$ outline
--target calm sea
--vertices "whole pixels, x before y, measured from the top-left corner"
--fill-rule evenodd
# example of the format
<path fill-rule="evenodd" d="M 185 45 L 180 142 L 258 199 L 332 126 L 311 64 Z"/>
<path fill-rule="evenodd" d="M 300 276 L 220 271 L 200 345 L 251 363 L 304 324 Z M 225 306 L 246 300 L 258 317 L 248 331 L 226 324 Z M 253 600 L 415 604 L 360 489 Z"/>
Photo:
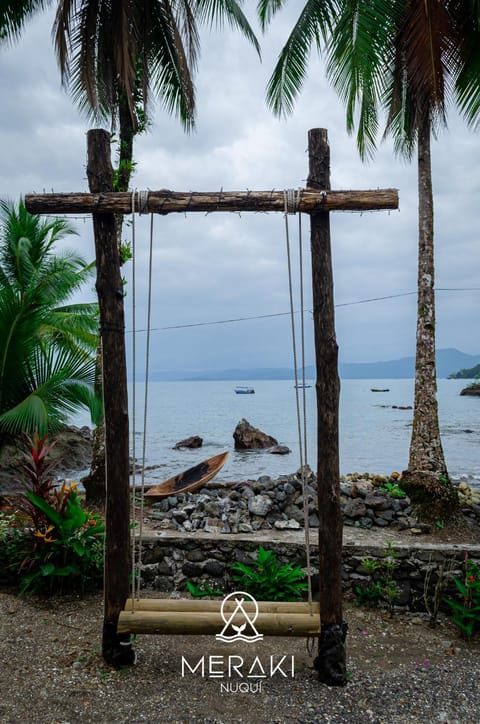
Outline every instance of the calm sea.
<path fill-rule="evenodd" d="M 299 459 L 295 390 L 291 381 L 240 381 L 242 385 L 250 384 L 256 391 L 251 395 L 238 395 L 234 393 L 235 382 L 211 381 L 207 382 L 149 382 L 146 446 L 146 464 L 160 467 L 147 473 L 146 483 L 162 481 L 221 451 L 230 450 L 228 461 L 217 479 L 223 481 L 255 479 L 262 475 L 276 476 L 291 473 L 299 468 Z M 342 474 L 358 471 L 386 474 L 407 468 L 412 416 L 412 411 L 393 408 L 413 405 L 413 380 L 343 380 L 341 387 L 340 420 L 340 466 Z M 456 478 L 464 476 L 476 487 L 480 487 L 480 397 L 459 396 L 466 381 L 441 379 L 438 384 L 439 413 L 443 445 L 450 475 Z M 273 455 L 260 451 L 236 452 L 233 447 L 233 432 L 241 417 L 291 448 L 291 453 L 285 456 Z M 312 468 L 316 468 L 316 410 L 314 383 L 306 392 L 308 427 L 307 444 L 307 460 Z M 137 383 L 136 457 L 141 459 L 143 443 L 143 417 L 144 383 Z M 204 447 L 196 450 L 173 450 L 175 442 L 192 435 L 201 435 Z M 90 424 L 83 415 L 74 420 L 74 424 Z M 389 392 L 371 392 L 371 387 L 388 388 Z"/>

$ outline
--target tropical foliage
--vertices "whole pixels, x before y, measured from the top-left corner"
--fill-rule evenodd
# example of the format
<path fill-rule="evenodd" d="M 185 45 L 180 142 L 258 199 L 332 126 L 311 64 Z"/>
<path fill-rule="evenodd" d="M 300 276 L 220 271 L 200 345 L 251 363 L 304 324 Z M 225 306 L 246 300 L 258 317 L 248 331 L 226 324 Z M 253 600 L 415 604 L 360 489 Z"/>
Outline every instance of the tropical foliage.
<path fill-rule="evenodd" d="M 463 369 L 455 373 L 451 373 L 449 376 L 449 379 L 471 379 L 480 378 L 480 364 L 473 366 L 473 368 Z"/>
<path fill-rule="evenodd" d="M 307 591 L 308 586 L 305 582 L 305 575 L 300 566 L 292 563 L 281 564 L 273 551 L 265 549 L 260 545 L 253 565 L 247 565 L 238 561 L 231 566 L 232 578 L 239 590 L 248 592 L 258 600 L 285 601 L 293 601 L 299 599 Z"/>
<path fill-rule="evenodd" d="M 94 267 L 75 252 L 54 253 L 54 247 L 65 235 L 75 233 L 66 221 L 57 219 L 45 221 L 28 213 L 22 201 L 15 205 L 2 201 L 0 205 L 0 432 L 14 434 L 38 430 L 41 434 L 58 429 L 67 421 L 68 415 L 82 407 L 88 406 L 95 420 L 100 415 L 101 403 L 93 391 L 98 320 L 97 305 L 93 303 L 65 304 L 91 277 Z"/>
<path fill-rule="evenodd" d="M 63 483 L 61 487 L 56 487 L 50 473 L 52 465 L 48 462 L 48 457 L 55 442 L 48 444 L 46 438 L 35 433 L 32 438 L 25 437 L 25 451 L 19 461 L 19 468 L 24 476 L 24 495 L 18 498 L 15 513 L 0 518 L 0 560 L 3 580 L 18 586 L 21 594 L 27 591 L 58 593 L 76 591 L 83 592 L 88 587 L 100 586 L 103 576 L 103 547 L 104 525 L 100 516 L 85 509 L 78 494 L 76 483 Z"/>
<path fill-rule="evenodd" d="M 0 41 L 11 42 L 17 38 L 23 29 L 25 23 L 34 13 L 43 9 L 50 4 L 50 0 L 3 0 L 0 6 Z"/>
<path fill-rule="evenodd" d="M 187 131 L 193 127 L 195 119 L 195 91 L 193 79 L 199 56 L 199 24 L 220 25 L 225 22 L 237 29 L 259 50 L 258 42 L 241 8 L 242 0 L 120 0 L 116 3 L 100 3 L 89 0 L 59 0 L 54 28 L 55 44 L 63 81 L 82 111 L 97 120 L 111 120 L 119 129 L 119 154 L 116 190 L 127 191 L 133 165 L 133 139 L 135 134 L 144 130 L 148 121 L 148 111 L 152 94 L 159 98 L 169 114 L 177 116 Z"/>
<path fill-rule="evenodd" d="M 306 77 L 310 51 L 313 45 L 326 54 L 327 74 L 345 104 L 347 128 L 352 132 L 356 129 L 358 146 L 362 159 L 373 154 L 381 124 L 385 118 L 385 134 L 392 134 L 396 151 L 409 159 L 417 149 L 419 201 L 418 298 L 414 418 L 408 468 L 403 477 L 411 495 L 419 494 L 419 500 L 433 496 L 439 503 L 433 515 L 448 515 L 455 511 L 453 490 L 449 483 L 440 437 L 436 394 L 433 205 L 430 139 L 446 121 L 446 110 L 449 104 L 456 104 L 469 124 L 476 125 L 480 116 L 480 5 L 470 0 L 460 2 L 433 0 L 353 0 L 308 0 L 305 5 L 281 53 L 267 90 L 268 102 L 277 114 L 290 112 Z M 259 4 L 260 19 L 264 28 L 285 2 L 281 0 L 262 0 Z"/>

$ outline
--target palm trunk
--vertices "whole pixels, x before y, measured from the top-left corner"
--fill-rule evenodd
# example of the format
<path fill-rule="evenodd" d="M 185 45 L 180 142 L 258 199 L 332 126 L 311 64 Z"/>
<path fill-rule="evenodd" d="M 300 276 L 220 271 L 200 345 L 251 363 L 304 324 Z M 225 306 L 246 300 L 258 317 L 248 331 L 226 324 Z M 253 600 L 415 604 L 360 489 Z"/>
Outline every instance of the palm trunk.
<path fill-rule="evenodd" d="M 404 484 L 423 516 L 443 521 L 449 518 L 456 508 L 456 495 L 449 480 L 441 441 L 438 415 L 435 346 L 434 235 L 434 218 L 430 145 L 431 135 L 430 121 L 428 119 L 419 130 L 418 139 L 419 242 L 418 257 L 418 304 L 417 317 L 414 413 L 408 470 L 403 473 Z"/>

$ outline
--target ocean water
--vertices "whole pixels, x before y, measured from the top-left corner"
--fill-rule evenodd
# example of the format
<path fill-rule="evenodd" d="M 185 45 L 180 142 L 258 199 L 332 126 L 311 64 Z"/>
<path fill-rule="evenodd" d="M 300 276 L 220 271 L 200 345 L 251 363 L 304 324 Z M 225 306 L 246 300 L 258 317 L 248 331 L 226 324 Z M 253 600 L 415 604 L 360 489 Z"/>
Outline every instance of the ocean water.
<path fill-rule="evenodd" d="M 229 450 L 230 456 L 216 479 L 227 482 L 257 478 L 262 475 L 278 476 L 296 471 L 300 465 L 295 390 L 292 381 L 239 381 L 239 384 L 252 386 L 256 390 L 254 395 L 238 395 L 234 393 L 235 382 L 225 381 L 202 382 L 150 382 L 148 390 L 145 463 L 149 466 L 159 466 L 145 474 L 145 483 L 157 483 L 174 475 L 221 451 Z M 413 380 L 343 380 L 341 384 L 340 411 L 340 473 L 371 472 L 385 474 L 407 468 L 413 411 L 393 408 L 413 405 Z M 438 383 L 439 414 L 443 446 L 450 475 L 455 478 L 465 477 L 474 487 L 480 487 L 480 397 L 459 396 L 466 381 L 441 379 Z M 234 451 L 233 432 L 241 417 L 291 448 L 291 453 L 283 456 L 269 454 L 262 451 Z M 307 461 L 314 470 L 316 466 L 316 411 L 315 388 L 313 382 L 311 387 L 305 390 L 307 407 Z M 135 393 L 137 408 L 135 419 L 135 452 L 137 460 L 141 460 L 143 451 L 144 383 L 137 383 Z M 203 437 L 203 447 L 195 450 L 173 450 L 175 443 L 193 434 Z M 89 424 L 88 419 L 83 415 L 75 417 L 74 424 Z M 371 392 L 371 387 L 388 388 L 389 392 Z"/>

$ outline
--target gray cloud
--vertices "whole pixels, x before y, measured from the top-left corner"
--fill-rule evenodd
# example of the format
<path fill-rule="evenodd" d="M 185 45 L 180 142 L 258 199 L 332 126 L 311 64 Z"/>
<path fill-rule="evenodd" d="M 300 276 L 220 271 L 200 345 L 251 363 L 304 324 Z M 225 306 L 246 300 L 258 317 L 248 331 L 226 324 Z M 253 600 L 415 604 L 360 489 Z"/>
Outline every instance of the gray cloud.
<path fill-rule="evenodd" d="M 276 58 L 294 20 L 295 11 L 292 6 L 279 15 L 262 41 L 262 64 L 244 39 L 233 33 L 204 32 L 197 82 L 198 114 L 196 132 L 186 136 L 176 119 L 169 118 L 157 102 L 149 132 L 136 141 L 134 187 L 191 190 L 279 189 L 303 186 L 307 175 L 307 129 L 318 126 L 329 128 L 333 188 L 397 187 L 400 193 L 400 212 L 331 215 L 336 304 L 415 291 L 416 283 L 417 205 L 416 165 L 395 159 L 390 142 L 382 144 L 373 163 L 361 164 L 353 139 L 346 134 L 343 107 L 323 77 L 321 60 L 312 53 L 309 79 L 290 119 L 277 120 L 265 106 L 265 88 Z M 158 327 L 287 312 L 289 307 L 283 218 L 280 214 L 162 216 L 155 220 L 152 325 Z M 37 17 L 17 46 L 0 50 L 1 134 L 0 196 L 13 198 L 33 190 L 85 190 L 86 123 L 62 90 L 50 40 L 51 17 Z M 478 245 L 476 216 L 480 179 L 473 169 L 480 140 L 452 113 L 449 131 L 441 133 L 433 148 L 438 288 L 478 287 Z M 280 366 L 292 364 L 288 317 L 267 319 L 152 333 L 153 369 L 247 366 Z M 416 296 L 403 296 L 377 302 L 337 308 L 336 319 L 342 361 L 382 360 L 414 353 Z M 438 344 L 476 353 L 480 350 L 476 321 L 480 292 L 437 292 Z M 144 327 L 148 246 L 148 219 L 137 220 L 138 328 Z M 90 220 L 76 222 L 80 237 L 67 243 L 81 247 L 88 259 L 94 255 Z M 308 219 L 304 219 L 306 306 L 311 309 Z M 127 304 L 132 300 L 131 268 L 128 264 Z M 252 18 L 255 2 L 246 2 L 247 13 Z M 291 236 L 296 237 L 296 219 L 290 219 Z M 312 342 L 309 336 L 309 356 L 313 360 Z"/>

